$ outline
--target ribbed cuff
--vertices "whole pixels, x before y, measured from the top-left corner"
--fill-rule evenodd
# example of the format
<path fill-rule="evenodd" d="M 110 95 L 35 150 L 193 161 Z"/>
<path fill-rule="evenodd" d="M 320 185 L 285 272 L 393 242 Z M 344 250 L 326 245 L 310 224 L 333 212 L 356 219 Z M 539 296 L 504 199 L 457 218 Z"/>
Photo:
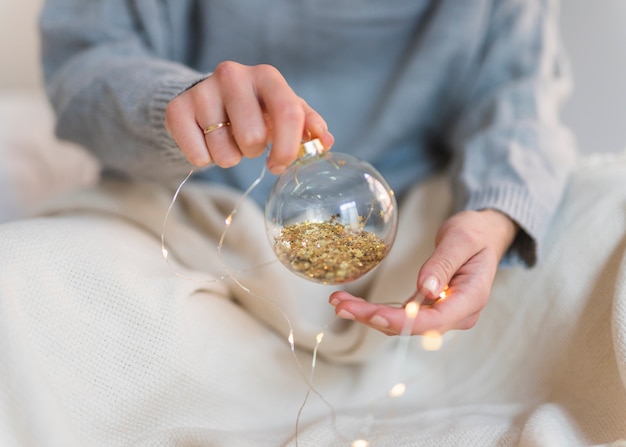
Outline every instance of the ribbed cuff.
<path fill-rule="evenodd" d="M 548 209 L 529 195 L 528 190 L 516 185 L 502 185 L 500 186 L 491 186 L 483 190 L 473 192 L 467 197 L 467 201 L 460 207 L 471 210 L 495 209 L 507 215 L 519 225 L 520 230 L 513 243 L 502 260 L 502 266 L 516 265 L 523 261 L 529 267 L 535 265 L 540 255 L 541 242 L 546 234 L 552 214 L 552 210 Z"/>

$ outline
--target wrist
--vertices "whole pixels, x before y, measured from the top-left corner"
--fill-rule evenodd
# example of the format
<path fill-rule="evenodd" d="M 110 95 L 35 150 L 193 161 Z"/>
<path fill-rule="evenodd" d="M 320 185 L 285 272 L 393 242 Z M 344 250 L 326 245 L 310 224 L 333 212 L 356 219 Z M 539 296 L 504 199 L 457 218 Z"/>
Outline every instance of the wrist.
<path fill-rule="evenodd" d="M 517 235 L 520 229 L 518 224 L 507 215 L 495 209 L 483 209 L 485 210 L 478 211 L 485 221 L 488 229 L 494 236 L 497 243 L 498 256 L 501 258 L 511 246 Z"/>

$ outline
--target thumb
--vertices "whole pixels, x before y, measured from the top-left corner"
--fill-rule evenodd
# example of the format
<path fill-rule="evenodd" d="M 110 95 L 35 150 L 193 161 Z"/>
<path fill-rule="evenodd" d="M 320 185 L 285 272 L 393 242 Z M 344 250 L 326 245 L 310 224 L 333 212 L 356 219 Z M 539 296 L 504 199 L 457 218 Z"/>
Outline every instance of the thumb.
<path fill-rule="evenodd" d="M 467 263 L 469 259 L 477 253 L 480 249 L 475 238 L 462 226 L 454 224 L 454 219 L 442 226 L 437 236 L 435 250 L 422 266 L 418 275 L 417 288 L 426 298 L 437 299 L 446 286 L 450 283 L 461 267 Z"/>

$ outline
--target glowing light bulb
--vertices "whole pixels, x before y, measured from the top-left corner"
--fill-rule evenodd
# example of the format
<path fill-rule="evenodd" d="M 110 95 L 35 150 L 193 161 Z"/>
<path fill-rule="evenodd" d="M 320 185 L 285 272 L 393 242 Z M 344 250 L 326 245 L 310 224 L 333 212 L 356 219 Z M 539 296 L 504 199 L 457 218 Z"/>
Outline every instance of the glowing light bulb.
<path fill-rule="evenodd" d="M 419 305 L 415 301 L 411 301 L 406 304 L 405 309 L 405 313 L 407 318 L 414 319 L 416 318 L 419 311 Z"/>
<path fill-rule="evenodd" d="M 290 331 L 288 336 L 288 340 L 289 344 L 293 347 L 295 342 L 294 340 L 294 336 L 293 331 Z"/>
<path fill-rule="evenodd" d="M 428 331 L 424 333 L 421 342 L 423 349 L 427 351 L 437 351 L 442 347 L 443 341 L 442 335 L 438 332 L 433 330 L 434 331 Z"/>
<path fill-rule="evenodd" d="M 324 337 L 324 332 L 322 332 L 317 334 L 316 339 L 317 344 L 320 344 L 322 341 Z"/>
<path fill-rule="evenodd" d="M 280 262 L 296 274 L 311 281 L 327 284 L 340 284 L 354 281 L 376 267 L 387 255 L 394 241 L 397 227 L 397 203 L 393 192 L 383 177 L 368 163 L 346 154 L 325 152 L 318 139 L 302 143 L 300 158 L 281 174 L 274 186 L 265 207 L 265 218 L 267 234 L 271 245 Z"/>
<path fill-rule="evenodd" d="M 392 397 L 399 397 L 403 395 L 406 391 L 406 384 L 402 383 L 398 383 L 393 386 L 389 392 L 389 396 Z"/>
<path fill-rule="evenodd" d="M 353 441 L 351 445 L 353 447 L 369 447 L 369 445 L 370 445 L 368 441 L 363 439 L 359 439 L 354 441 Z"/>

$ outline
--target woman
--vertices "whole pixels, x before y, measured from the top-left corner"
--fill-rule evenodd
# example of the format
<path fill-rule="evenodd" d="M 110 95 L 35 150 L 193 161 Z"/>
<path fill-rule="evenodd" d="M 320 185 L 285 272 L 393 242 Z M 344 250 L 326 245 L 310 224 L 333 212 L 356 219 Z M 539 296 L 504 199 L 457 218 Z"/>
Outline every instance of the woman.
<path fill-rule="evenodd" d="M 574 159 L 568 132 L 558 123 L 558 107 L 569 86 L 550 5 L 546 2 L 480 2 L 457 6 L 456 2 L 399 2 L 381 7 L 377 2 L 297 5 L 280 2 L 262 6 L 249 2 L 226 8 L 218 2 L 91 4 L 69 1 L 48 1 L 42 17 L 44 60 L 48 89 L 59 116 L 58 135 L 82 143 L 100 158 L 105 168 L 132 178 L 180 179 L 190 163 L 200 168 L 214 163 L 219 167 L 198 176 L 245 190 L 260 171 L 260 162 L 237 166 L 242 159 L 262 156 L 269 141 L 273 144 L 267 162 L 271 173 L 280 174 L 295 158 L 301 137 L 307 130 L 329 150 L 334 141 L 326 122 L 335 130 L 339 150 L 369 160 L 388 179 L 399 197 L 423 178 L 449 165 L 454 171 L 456 213 L 439 228 L 434 253 L 415 274 L 416 287 L 427 299 L 436 299 L 449 284 L 450 297 L 420 314 L 411 333 L 472 328 L 485 304 L 501 257 L 533 265 Z M 399 333 L 405 315 L 402 309 L 376 306 L 339 292 L 330 299 L 340 317 L 356 320 L 387 333 Z M 253 195 L 261 205 L 266 200 L 267 186 Z M 225 121 L 231 127 L 209 132 L 202 131 Z"/>
<path fill-rule="evenodd" d="M 550 423 L 551 407 L 532 412 L 564 365 L 554 363 L 567 348 L 572 327 L 554 314 L 555 301 L 544 297 L 553 262 L 541 270 L 514 268 L 493 283 L 499 265 L 533 266 L 537 261 L 575 159 L 572 140 L 558 118 L 559 105 L 571 86 L 558 38 L 553 3 L 539 0 L 414 1 L 173 0 L 117 1 L 47 0 L 40 19 L 47 91 L 57 114 L 57 135 L 84 145 L 103 165 L 103 183 L 46 209 L 43 217 L 4 227 L 0 239 L 15 259 L 1 279 L 0 296 L 17 310 L 4 320 L 8 373 L 19 390 L 38 388 L 40 396 L 25 394 L 13 414 L 45 413 L 27 419 L 41 430 L 9 430 L 16 437 L 54 440 L 59 445 L 275 445 L 293 440 L 293 427 L 311 424 L 294 442 L 343 446 L 362 435 L 394 445 L 494 444 L 513 444 L 522 439 L 529 413 Z M 327 149 L 350 153 L 371 162 L 390 183 L 401 202 L 398 241 L 384 263 L 363 281 L 339 290 L 306 282 L 276 264 L 266 239 L 261 208 L 273 183 L 266 178 L 239 207 L 238 202 L 265 165 L 277 175 L 295 160 L 300 140 L 308 133 Z M 428 300 L 408 329 L 413 335 L 462 329 L 434 358 L 418 348 L 395 349 L 406 320 L 404 309 L 393 304 L 407 300 L 416 289 Z M 410 376 L 404 399 L 389 411 L 370 403 L 389 388 L 390 375 Z M 168 244 L 161 246 L 161 226 L 176 186 L 193 167 L 198 172 L 183 188 L 164 232 Z M 583 302 L 570 293 L 559 307 Z M 602 412 L 575 419 L 590 425 Z M 183 279 L 172 273 L 160 255 L 162 251 Z M 476 325 L 480 314 L 489 314 L 485 324 Z M 236 208 L 230 228 L 223 221 Z M 551 343 L 540 337 L 553 328 Z M 473 438 L 466 422 L 482 436 Z M 617 434 L 614 423 L 604 439 Z M 327 403 L 340 414 L 332 419 Z"/>

